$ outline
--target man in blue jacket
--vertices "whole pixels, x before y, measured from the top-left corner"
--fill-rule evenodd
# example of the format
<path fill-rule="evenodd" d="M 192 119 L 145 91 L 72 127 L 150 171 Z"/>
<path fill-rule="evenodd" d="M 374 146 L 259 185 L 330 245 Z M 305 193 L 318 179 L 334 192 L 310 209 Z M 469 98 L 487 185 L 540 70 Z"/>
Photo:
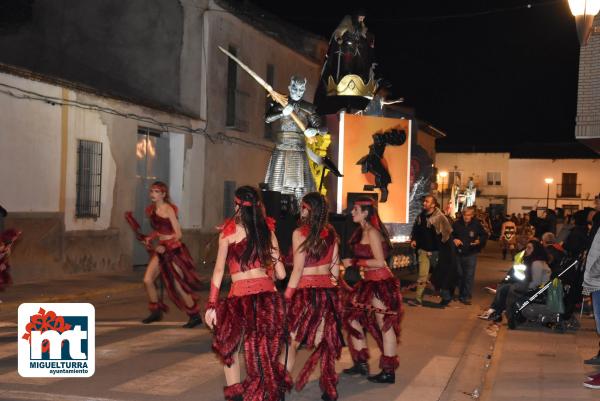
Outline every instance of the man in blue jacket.
<path fill-rule="evenodd" d="M 477 261 L 477 255 L 485 245 L 488 235 L 480 222 L 474 217 L 475 211 L 473 207 L 468 207 L 463 210 L 462 217 L 453 224 L 453 228 L 452 237 L 457 249 L 458 253 L 459 283 L 459 300 L 466 305 L 471 305 L 472 291 Z"/>

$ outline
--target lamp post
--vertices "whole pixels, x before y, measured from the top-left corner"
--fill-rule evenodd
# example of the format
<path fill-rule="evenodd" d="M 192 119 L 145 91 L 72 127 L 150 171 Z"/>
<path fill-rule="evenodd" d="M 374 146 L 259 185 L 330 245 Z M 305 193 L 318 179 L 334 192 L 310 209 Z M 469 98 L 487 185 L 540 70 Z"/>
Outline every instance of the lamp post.
<path fill-rule="evenodd" d="M 444 179 L 448 176 L 448 172 L 446 171 L 441 171 L 439 174 L 441 178 L 441 208 L 443 212 L 444 210 Z"/>
<path fill-rule="evenodd" d="M 549 196 L 550 186 L 553 182 L 553 178 L 545 178 L 544 180 L 547 185 L 547 197 L 546 214 L 549 209 Z"/>
<path fill-rule="evenodd" d="M 581 46 L 585 46 L 592 31 L 595 31 L 593 27 L 593 21 L 595 16 L 600 10 L 600 0 L 568 0 L 569 6 L 572 13 L 575 18 L 578 37 Z"/>

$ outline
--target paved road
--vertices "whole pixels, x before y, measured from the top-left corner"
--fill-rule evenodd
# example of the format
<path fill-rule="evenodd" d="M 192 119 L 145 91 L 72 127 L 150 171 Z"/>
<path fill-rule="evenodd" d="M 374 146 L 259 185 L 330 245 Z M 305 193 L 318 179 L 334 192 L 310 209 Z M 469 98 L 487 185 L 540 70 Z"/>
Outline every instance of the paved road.
<path fill-rule="evenodd" d="M 40 400 L 89 401 L 221 400 L 224 381 L 221 366 L 210 350 L 210 334 L 204 327 L 188 330 L 178 327 L 185 322 L 185 315 L 173 310 L 164 322 L 143 326 L 137 322 L 146 315 L 144 293 L 140 292 L 123 297 L 81 299 L 95 303 L 97 317 L 96 374 L 90 379 L 43 379 L 21 378 L 17 373 L 15 316 L 5 312 L 0 320 L 0 400 Z M 454 301 L 447 309 L 406 307 L 401 343 L 399 347 L 400 365 L 394 385 L 376 385 L 360 379 L 341 376 L 339 387 L 340 399 L 352 401 L 375 400 L 470 400 L 468 393 L 481 386 L 486 358 L 495 339 L 486 330 L 487 324 L 475 318 L 480 309 L 489 303 L 491 297 L 483 292 L 482 287 L 501 278 L 509 263 L 500 261 L 497 247 L 492 243 L 489 250 L 481 256 L 476 281 L 474 305 L 468 307 Z M 302 393 L 294 393 L 286 399 L 294 401 L 321 399 L 317 381 L 313 378 Z M 351 365 L 348 352 L 345 348 L 337 367 L 338 371 Z M 371 371 L 377 371 L 377 357 L 371 360 Z M 372 341 L 370 345 L 372 355 L 379 356 Z M 308 352 L 303 351 L 299 362 L 304 362 Z M 405 297 L 411 297 L 413 293 L 408 292 Z"/>

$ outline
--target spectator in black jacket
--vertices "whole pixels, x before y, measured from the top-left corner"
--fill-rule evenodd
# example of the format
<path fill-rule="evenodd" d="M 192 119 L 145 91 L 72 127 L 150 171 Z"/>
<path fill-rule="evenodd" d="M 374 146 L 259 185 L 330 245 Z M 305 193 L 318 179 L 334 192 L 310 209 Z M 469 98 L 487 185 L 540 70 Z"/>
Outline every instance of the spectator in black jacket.
<path fill-rule="evenodd" d="M 448 242 L 450 236 L 451 226 L 444 214 L 440 211 L 436 198 L 428 194 L 423 201 L 423 210 L 417 217 L 414 223 L 411 235 L 411 246 L 415 248 L 418 256 L 419 270 L 415 300 L 409 300 L 408 304 L 412 306 L 422 306 L 423 302 L 423 295 L 430 273 L 438 265 L 439 251 L 443 244 Z"/>
<path fill-rule="evenodd" d="M 587 248 L 588 244 L 588 231 L 587 212 L 583 210 L 580 210 L 573 215 L 573 220 L 574 226 L 571 230 L 564 243 L 563 246 L 568 255 L 575 258 L 579 257 Z"/>
<path fill-rule="evenodd" d="M 466 305 L 471 305 L 472 292 L 477 260 L 477 255 L 485 245 L 488 236 L 487 233 L 481 224 L 474 216 L 474 208 L 468 207 L 463 212 L 462 217 L 453 224 L 452 238 L 458 251 L 459 278 L 459 300 Z"/>
<path fill-rule="evenodd" d="M 589 212 L 584 210 L 580 210 L 573 215 L 574 225 L 569 234 L 563 246 L 569 257 L 579 259 L 582 263 L 582 256 L 588 248 L 588 235 L 589 229 L 587 219 Z M 565 319 L 569 319 L 571 315 L 575 311 L 577 303 L 581 300 L 583 279 L 583 269 L 572 269 L 566 276 L 562 276 L 571 284 L 571 288 L 565 299 Z"/>

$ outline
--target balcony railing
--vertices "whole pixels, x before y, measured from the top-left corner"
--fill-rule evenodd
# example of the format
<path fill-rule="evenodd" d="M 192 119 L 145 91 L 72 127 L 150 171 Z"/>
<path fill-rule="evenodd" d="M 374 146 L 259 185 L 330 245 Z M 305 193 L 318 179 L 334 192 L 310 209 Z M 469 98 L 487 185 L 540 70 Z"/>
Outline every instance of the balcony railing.
<path fill-rule="evenodd" d="M 556 197 L 559 198 L 581 198 L 581 184 L 557 184 Z"/>

